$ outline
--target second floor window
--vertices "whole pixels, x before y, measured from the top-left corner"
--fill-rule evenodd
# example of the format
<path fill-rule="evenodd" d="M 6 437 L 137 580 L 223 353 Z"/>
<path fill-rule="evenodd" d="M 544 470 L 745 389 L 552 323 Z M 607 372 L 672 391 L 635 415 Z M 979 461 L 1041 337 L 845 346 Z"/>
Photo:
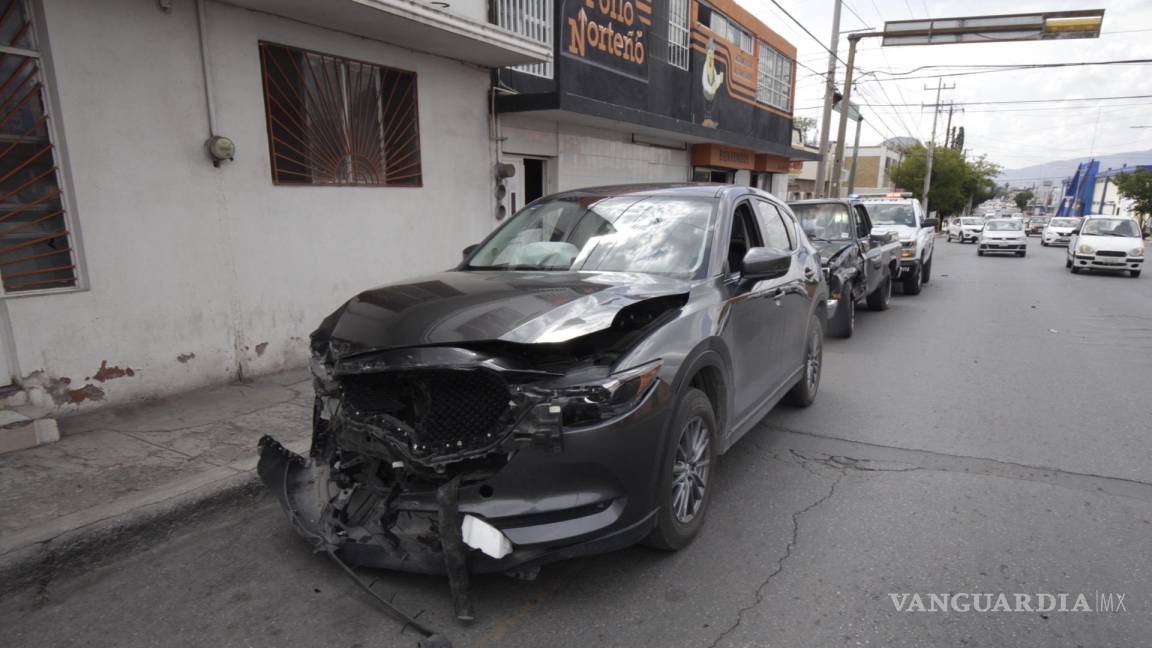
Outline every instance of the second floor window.
<path fill-rule="evenodd" d="M 273 182 L 282 185 L 422 186 L 417 94 L 417 78 L 415 73 L 263 42 L 260 45 Z"/>
<path fill-rule="evenodd" d="M 763 103 L 786 112 L 791 110 L 790 98 L 792 86 L 792 60 L 777 50 L 765 43 L 761 42 L 758 69 L 757 99 Z"/>
<path fill-rule="evenodd" d="M 735 22 L 704 4 L 700 4 L 698 11 L 698 20 L 717 36 L 730 42 L 740 49 L 750 54 L 753 52 L 753 39 L 750 33 L 738 26 Z"/>
<path fill-rule="evenodd" d="M 689 61 L 689 42 L 690 36 L 689 13 L 689 0 L 669 0 L 668 53 L 668 60 L 670 64 L 681 69 L 687 70 Z"/>

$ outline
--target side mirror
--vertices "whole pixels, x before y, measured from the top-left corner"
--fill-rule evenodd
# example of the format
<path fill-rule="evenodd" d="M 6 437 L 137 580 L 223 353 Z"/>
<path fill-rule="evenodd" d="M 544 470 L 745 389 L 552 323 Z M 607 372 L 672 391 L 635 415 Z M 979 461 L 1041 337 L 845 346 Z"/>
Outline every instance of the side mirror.
<path fill-rule="evenodd" d="M 921 227 L 930 227 L 935 228 L 939 222 L 937 218 L 928 218 L 922 221 Z"/>
<path fill-rule="evenodd" d="M 474 250 L 480 246 L 477 242 L 476 244 L 472 244 L 465 247 L 462 251 L 462 257 L 466 259 L 469 255 L 470 256 Z"/>
<path fill-rule="evenodd" d="M 743 268 L 742 275 L 744 279 L 756 281 L 781 277 L 788 273 L 791 267 L 792 257 L 790 252 L 774 248 L 760 247 L 755 247 L 748 250 L 742 261 Z"/>

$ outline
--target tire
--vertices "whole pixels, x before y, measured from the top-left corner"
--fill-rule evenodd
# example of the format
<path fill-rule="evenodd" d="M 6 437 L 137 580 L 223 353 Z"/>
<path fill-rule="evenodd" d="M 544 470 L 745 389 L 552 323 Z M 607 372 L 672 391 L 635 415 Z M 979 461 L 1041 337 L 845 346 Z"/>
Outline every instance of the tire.
<path fill-rule="evenodd" d="M 659 509 L 655 527 L 643 541 L 646 545 L 659 549 L 673 551 L 688 545 L 702 527 L 711 497 L 716 455 L 717 423 L 711 403 L 703 391 L 690 387 L 680 399 L 672 427 L 672 440 L 662 463 L 657 502 Z M 699 476 L 702 470 L 702 481 L 690 476 L 678 489 L 677 473 L 684 473 L 678 466 L 695 462 L 693 468 Z M 700 458 L 689 456 L 700 449 L 685 437 L 702 431 L 707 443 Z M 682 500 L 677 496 L 677 492 L 700 498 L 695 500 Z M 697 494 L 698 483 L 703 485 L 703 494 Z M 690 431 L 698 424 L 697 432 Z M 687 519 L 682 517 L 683 512 L 689 515 Z"/>
<path fill-rule="evenodd" d="M 888 309 L 892 290 L 892 279 L 890 274 L 886 274 L 878 287 L 867 296 L 867 305 L 870 310 L 877 311 L 883 311 Z"/>
<path fill-rule="evenodd" d="M 924 265 L 922 273 L 922 283 L 925 284 L 929 283 L 931 276 L 931 272 L 934 259 L 934 255 L 933 257 L 929 259 L 927 263 Z"/>
<path fill-rule="evenodd" d="M 1042 240 L 1041 245 L 1046 247 L 1047 246 L 1049 245 L 1046 241 Z"/>
<path fill-rule="evenodd" d="M 819 321 L 815 316 L 810 319 L 808 336 L 805 345 L 805 353 L 804 372 L 799 382 L 786 394 L 784 401 L 790 405 L 798 407 L 807 407 L 814 402 L 818 392 L 822 371 L 822 361 L 823 331 Z"/>
<path fill-rule="evenodd" d="M 1071 259 L 1067 257 L 1066 258 L 1066 262 L 1065 267 L 1069 269 L 1073 267 L 1073 264 Z"/>
<path fill-rule="evenodd" d="M 921 269 L 918 264 L 911 273 L 905 275 L 902 281 L 904 293 L 908 295 L 916 295 L 920 294 L 922 285 L 921 280 Z"/>
<path fill-rule="evenodd" d="M 855 312 L 855 301 L 852 295 L 852 285 L 849 281 L 841 290 L 841 301 L 834 316 L 829 322 L 829 336 L 843 338 L 851 338 L 854 332 Z"/>
<path fill-rule="evenodd" d="M 1080 274 L 1082 268 L 1077 266 L 1070 266 L 1070 269 L 1073 274 Z"/>
<path fill-rule="evenodd" d="M 982 250 L 978 250 L 977 252 L 978 256 L 983 257 L 985 254 L 986 253 Z"/>
<path fill-rule="evenodd" d="M 946 236 L 946 241 L 949 243 L 953 242 L 952 241 L 952 236 L 949 232 Z"/>
<path fill-rule="evenodd" d="M 1026 255 L 1026 251 L 1019 251 L 1015 253 L 1017 257 L 1025 257 Z"/>
<path fill-rule="evenodd" d="M 1131 278 L 1138 278 L 1141 274 L 1142 270 L 1131 270 L 1130 269 L 1129 274 Z"/>

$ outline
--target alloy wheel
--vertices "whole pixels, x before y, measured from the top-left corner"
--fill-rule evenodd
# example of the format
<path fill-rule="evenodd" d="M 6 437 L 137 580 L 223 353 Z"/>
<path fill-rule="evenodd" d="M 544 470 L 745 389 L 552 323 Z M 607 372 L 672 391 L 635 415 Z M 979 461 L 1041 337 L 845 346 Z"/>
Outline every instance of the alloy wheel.
<path fill-rule="evenodd" d="M 805 377 L 810 393 L 815 394 L 818 389 L 821 369 L 821 344 L 818 332 L 813 332 L 808 348 L 805 365 Z"/>
<path fill-rule="evenodd" d="M 686 423 L 681 432 L 673 465 L 672 496 L 672 511 L 677 521 L 683 524 L 689 523 L 699 513 L 704 501 L 708 484 L 709 473 L 711 434 L 702 417 L 696 415 Z"/>

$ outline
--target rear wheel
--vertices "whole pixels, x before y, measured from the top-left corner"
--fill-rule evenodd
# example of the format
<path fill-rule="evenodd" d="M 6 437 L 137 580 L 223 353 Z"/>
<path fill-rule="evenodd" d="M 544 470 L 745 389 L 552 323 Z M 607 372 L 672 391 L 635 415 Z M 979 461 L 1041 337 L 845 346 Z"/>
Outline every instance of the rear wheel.
<path fill-rule="evenodd" d="M 810 319 L 808 337 L 805 350 L 805 358 L 803 374 L 800 381 L 791 389 L 785 397 L 785 401 L 793 406 L 806 407 L 814 402 L 819 388 L 822 369 L 822 354 L 823 332 L 819 320 L 814 317 Z"/>
<path fill-rule="evenodd" d="M 677 550 L 689 544 L 703 525 L 711 493 L 712 467 L 716 459 L 715 441 L 717 434 L 717 425 L 711 403 L 703 391 L 690 387 L 681 398 L 673 425 L 674 435 L 664 461 L 660 483 L 657 520 L 656 526 L 643 543 L 663 550 Z"/>
<path fill-rule="evenodd" d="M 904 293 L 910 295 L 918 295 L 921 291 L 921 269 L 919 265 L 915 265 L 911 271 L 906 272 L 902 280 L 903 288 Z"/>
<path fill-rule="evenodd" d="M 846 283 L 841 291 L 840 303 L 832 319 L 829 323 L 829 334 L 834 337 L 845 338 L 850 338 L 854 332 L 855 310 L 855 301 L 852 294 L 852 283 Z"/>
<path fill-rule="evenodd" d="M 883 311 L 888 309 L 892 288 L 892 280 L 890 274 L 883 277 L 879 286 L 871 293 L 867 297 L 867 304 L 870 310 L 879 311 Z"/>

